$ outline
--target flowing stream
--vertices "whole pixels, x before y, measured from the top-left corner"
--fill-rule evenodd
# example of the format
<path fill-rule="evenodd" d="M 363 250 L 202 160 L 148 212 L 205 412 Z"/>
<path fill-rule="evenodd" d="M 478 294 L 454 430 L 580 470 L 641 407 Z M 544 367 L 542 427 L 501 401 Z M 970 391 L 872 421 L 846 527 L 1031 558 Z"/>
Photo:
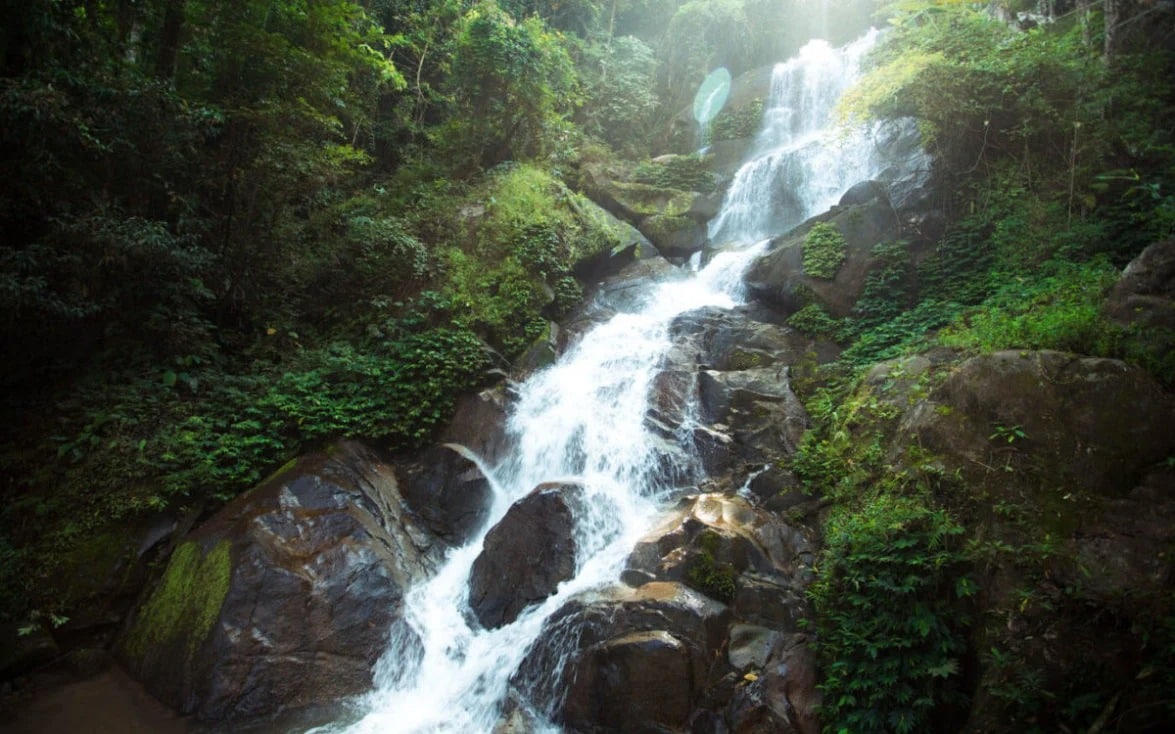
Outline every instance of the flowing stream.
<path fill-rule="evenodd" d="M 882 166 L 866 136 L 837 134 L 830 123 L 834 104 L 855 77 L 860 57 L 877 39 L 873 32 L 839 51 L 820 41 L 810 42 L 794 60 L 776 66 L 770 99 L 765 103 L 763 126 L 746 163 L 735 177 L 722 210 L 709 227 L 712 241 L 739 244 L 687 277 L 649 286 L 644 300 L 588 332 L 552 366 L 522 383 L 509 425 L 518 450 L 498 465 L 484 467 L 496 497 L 488 524 L 466 546 L 452 551 L 435 577 L 407 593 L 404 616 L 421 641 L 393 639 L 376 669 L 376 689 L 359 703 L 355 721 L 323 727 L 320 732 L 378 733 L 491 732 L 509 693 L 509 679 L 540 632 L 544 620 L 577 592 L 615 582 L 635 541 L 648 531 L 674 490 L 657 466 L 656 442 L 645 422 L 652 381 L 670 345 L 669 324 L 676 315 L 704 306 L 733 307 L 741 301 L 741 273 L 772 236 L 829 207 L 853 183 L 878 176 Z M 578 573 L 545 602 L 525 610 L 516 621 L 496 630 L 483 630 L 469 613 L 467 579 L 487 532 L 514 503 L 543 481 L 574 480 L 586 486 L 587 500 L 577 520 Z M 697 481 L 693 467 L 679 467 L 682 487 Z"/>

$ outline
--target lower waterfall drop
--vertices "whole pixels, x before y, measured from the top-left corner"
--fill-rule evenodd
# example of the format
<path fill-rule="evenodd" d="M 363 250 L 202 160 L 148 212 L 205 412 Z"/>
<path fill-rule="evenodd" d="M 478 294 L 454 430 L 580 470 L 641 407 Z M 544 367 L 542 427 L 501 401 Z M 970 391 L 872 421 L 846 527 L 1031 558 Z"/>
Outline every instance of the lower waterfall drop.
<path fill-rule="evenodd" d="M 376 690 L 357 703 L 354 719 L 315 730 L 361 734 L 444 732 L 489 734 L 500 721 L 511 690 L 511 678 L 540 634 L 545 620 L 575 595 L 616 581 L 634 544 L 651 526 L 682 479 L 686 486 L 700 477 L 667 477 L 658 456 L 648 422 L 649 397 L 658 366 L 671 347 L 670 324 L 677 315 L 703 307 L 731 308 L 742 302 L 741 274 L 772 237 L 833 205 L 847 187 L 882 173 L 870 141 L 852 136 L 838 138 L 830 131 L 833 106 L 858 72 L 860 57 L 877 39 L 875 31 L 840 51 L 819 40 L 808 44 L 795 60 L 777 66 L 771 97 L 765 107 L 763 129 L 710 228 L 711 241 L 739 245 L 716 256 L 698 272 L 651 286 L 642 302 L 588 331 L 553 365 L 522 383 L 508 426 L 518 450 L 498 465 L 485 468 L 494 490 L 494 502 L 487 525 L 466 546 L 452 550 L 438 574 L 406 595 L 403 615 L 420 640 L 393 640 L 376 668 Z M 496 629 L 481 629 L 468 605 L 470 569 L 488 533 L 513 504 L 543 482 L 573 481 L 583 487 L 586 500 L 575 522 L 578 559 L 574 575 L 544 601 L 523 610 L 516 620 Z"/>

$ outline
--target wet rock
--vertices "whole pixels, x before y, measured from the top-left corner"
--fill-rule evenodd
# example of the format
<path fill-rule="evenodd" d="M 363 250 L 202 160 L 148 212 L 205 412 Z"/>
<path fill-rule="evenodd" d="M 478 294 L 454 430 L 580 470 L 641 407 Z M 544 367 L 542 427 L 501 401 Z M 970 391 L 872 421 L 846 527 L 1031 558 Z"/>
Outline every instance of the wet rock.
<path fill-rule="evenodd" d="M 304 457 L 234 501 L 186 537 L 172 555 L 163 576 L 132 617 L 116 649 L 127 668 L 152 694 L 178 711 L 205 720 L 238 721 L 274 715 L 280 711 L 324 704 L 370 689 L 373 664 L 387 644 L 390 629 L 404 640 L 415 641 L 414 633 L 399 617 L 404 589 L 432 572 L 445 548 L 406 511 L 391 467 L 369 450 L 353 442 L 341 442 L 322 453 Z"/>
<path fill-rule="evenodd" d="M 708 307 L 685 313 L 675 319 L 670 326 L 671 334 L 678 339 L 684 339 L 693 347 L 693 361 L 707 368 L 722 371 L 754 369 L 779 364 L 794 364 L 811 348 L 810 339 L 787 327 L 757 318 L 746 309 L 730 310 Z"/>
<path fill-rule="evenodd" d="M 723 602 L 730 602 L 737 598 L 742 574 L 748 572 L 778 579 L 784 584 L 810 563 L 802 558 L 816 551 L 811 530 L 789 526 L 776 516 L 756 507 L 742 497 L 706 494 L 683 498 L 678 507 L 636 544 L 628 560 L 623 578 L 629 582 L 640 582 L 650 579 L 682 582 Z"/>
<path fill-rule="evenodd" d="M 679 731 L 685 728 L 702 698 L 703 687 L 717 659 L 728 617 L 725 607 L 679 584 L 651 583 L 637 589 L 619 588 L 571 600 L 548 620 L 542 633 L 513 679 L 516 686 L 528 691 L 562 725 L 572 731 L 614 731 L 637 732 Z"/>
<path fill-rule="evenodd" d="M 583 301 L 562 323 L 565 334 L 560 343 L 561 351 L 565 351 L 582 334 L 619 313 L 637 313 L 648 301 L 659 283 L 688 277 L 688 273 L 670 263 L 658 254 L 634 262 L 590 289 Z"/>
<path fill-rule="evenodd" d="M 808 220 L 772 245 L 773 249 L 755 261 L 743 277 L 751 294 L 789 313 L 796 311 L 811 302 L 819 303 L 836 318 L 848 316 L 863 293 L 868 274 L 878 265 L 873 250 L 876 245 L 900 239 L 900 220 L 888 203 L 874 200 L 868 203 L 836 209 Z M 805 273 L 803 266 L 804 239 L 813 226 L 820 222 L 827 222 L 835 226 L 845 239 L 845 259 L 832 279 L 811 276 Z"/>
<path fill-rule="evenodd" d="M 399 462 L 396 474 L 401 477 L 401 491 L 404 498 L 427 528 L 451 545 L 462 545 L 487 518 L 492 500 L 492 488 L 468 449 L 457 444 L 447 444 L 427 449 L 413 456 L 413 460 Z"/>
<path fill-rule="evenodd" d="M 452 418 L 440 435 L 439 442 L 460 445 L 471 451 L 483 461 L 491 465 L 496 464 L 513 450 L 506 428 L 510 406 L 510 399 L 505 381 L 474 393 L 468 393 L 459 398 Z"/>
<path fill-rule="evenodd" d="M 572 484 L 543 484 L 513 505 L 502 519 L 486 536 L 482 550 L 471 568 L 469 604 L 479 622 L 486 628 L 497 628 L 513 622 L 527 606 L 540 602 L 553 594 L 560 583 L 572 577 L 576 566 L 575 520 L 574 505 L 583 501 L 583 487 Z"/>
<path fill-rule="evenodd" d="M 638 225 L 642 233 L 646 235 L 663 257 L 676 262 L 684 261 L 692 254 L 701 250 L 706 240 L 706 232 L 703 225 L 691 217 L 683 215 L 657 214 L 643 218 Z"/>
<path fill-rule="evenodd" d="M 843 207 L 871 203 L 878 200 L 886 205 L 890 204 L 886 185 L 879 181 L 867 180 L 853 186 L 841 196 L 837 206 Z"/>
<path fill-rule="evenodd" d="M 699 375 L 699 390 L 700 412 L 704 422 L 731 425 L 731 434 L 742 458 L 750 462 L 770 462 L 782 456 L 789 456 L 797 450 L 807 423 L 806 411 L 790 388 L 785 367 L 771 367 L 733 372 L 702 371 Z"/>

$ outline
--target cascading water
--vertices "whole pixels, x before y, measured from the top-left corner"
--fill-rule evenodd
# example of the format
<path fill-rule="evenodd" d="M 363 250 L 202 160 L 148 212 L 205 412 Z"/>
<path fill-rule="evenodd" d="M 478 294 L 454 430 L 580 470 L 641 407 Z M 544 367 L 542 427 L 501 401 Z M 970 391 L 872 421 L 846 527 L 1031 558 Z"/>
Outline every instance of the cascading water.
<path fill-rule="evenodd" d="M 692 276 L 651 287 L 643 302 L 586 333 L 559 361 L 522 384 L 509 425 L 518 450 L 498 466 L 485 467 L 496 496 L 487 526 L 465 546 L 452 552 L 436 576 L 407 594 L 404 617 L 416 636 L 392 640 L 376 671 L 377 689 L 361 702 L 362 717 L 351 723 L 323 727 L 320 732 L 490 732 L 499 720 L 512 675 L 539 634 L 544 620 L 576 593 L 615 582 L 634 543 L 651 526 L 674 487 L 665 478 L 646 419 L 650 389 L 660 363 L 671 345 L 668 327 L 675 316 L 703 306 L 732 307 L 741 300 L 741 274 L 769 237 L 830 205 L 849 184 L 876 176 L 868 150 L 830 141 L 827 129 L 832 106 L 856 73 L 858 60 L 877 35 L 873 33 L 840 52 L 819 41 L 807 45 L 798 58 L 779 67 L 756 148 L 736 177 L 722 211 L 712 225 L 710 236 L 750 245 L 721 254 Z M 570 479 L 583 484 L 587 496 L 576 522 L 578 569 L 550 599 L 524 611 L 514 622 L 492 631 L 480 628 L 469 611 L 467 581 L 486 534 L 514 503 L 542 482 Z"/>

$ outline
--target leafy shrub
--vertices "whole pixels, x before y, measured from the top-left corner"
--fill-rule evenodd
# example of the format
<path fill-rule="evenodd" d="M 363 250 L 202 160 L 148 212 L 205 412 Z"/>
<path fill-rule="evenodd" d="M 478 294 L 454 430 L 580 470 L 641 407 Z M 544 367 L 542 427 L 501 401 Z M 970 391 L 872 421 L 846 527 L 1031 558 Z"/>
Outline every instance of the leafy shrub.
<path fill-rule="evenodd" d="M 955 688 L 964 650 L 966 622 L 952 599 L 970 597 L 976 589 L 968 577 L 961 575 L 964 558 L 957 541 L 964 529 L 944 511 L 928 508 L 917 500 L 878 495 L 853 512 L 838 512 L 825 527 L 825 549 L 818 567 L 818 576 L 809 593 L 815 609 L 819 639 L 817 650 L 824 674 L 822 709 L 826 730 L 860 733 L 919 732 L 934 730 L 931 717 L 938 706 L 958 700 Z"/>
<path fill-rule="evenodd" d="M 728 107 L 724 109 L 716 116 L 711 125 L 710 136 L 711 141 L 734 140 L 754 137 L 757 133 L 762 120 L 764 105 L 763 99 L 759 98 L 736 109 Z"/>
<path fill-rule="evenodd" d="M 659 187 L 706 193 L 714 191 L 717 180 L 713 173 L 708 169 L 706 160 L 703 156 L 694 154 L 668 157 L 662 160 L 646 162 L 637 166 L 632 175 L 634 181 Z"/>
<path fill-rule="evenodd" d="M 1101 356 L 1112 356 L 1116 353 L 1119 336 L 1118 330 L 1102 316 L 1100 309 L 1106 293 L 1117 279 L 1118 271 L 1103 258 L 1084 263 L 1050 262 L 1040 280 L 1008 283 L 977 309 L 965 313 L 940 335 L 941 342 L 949 346 L 968 348 L 986 352 L 1012 348 L 1035 349 L 1054 349 Z"/>
<path fill-rule="evenodd" d="M 803 245 L 803 268 L 806 275 L 816 278 L 833 279 L 846 258 L 846 242 L 836 225 L 824 221 L 814 225 L 806 235 Z"/>
<path fill-rule="evenodd" d="M 850 337 L 852 332 L 852 322 L 848 319 L 838 319 L 829 314 L 819 303 L 809 303 L 788 317 L 787 321 L 788 325 L 809 335 L 823 337 L 836 341 L 841 341 Z"/>

